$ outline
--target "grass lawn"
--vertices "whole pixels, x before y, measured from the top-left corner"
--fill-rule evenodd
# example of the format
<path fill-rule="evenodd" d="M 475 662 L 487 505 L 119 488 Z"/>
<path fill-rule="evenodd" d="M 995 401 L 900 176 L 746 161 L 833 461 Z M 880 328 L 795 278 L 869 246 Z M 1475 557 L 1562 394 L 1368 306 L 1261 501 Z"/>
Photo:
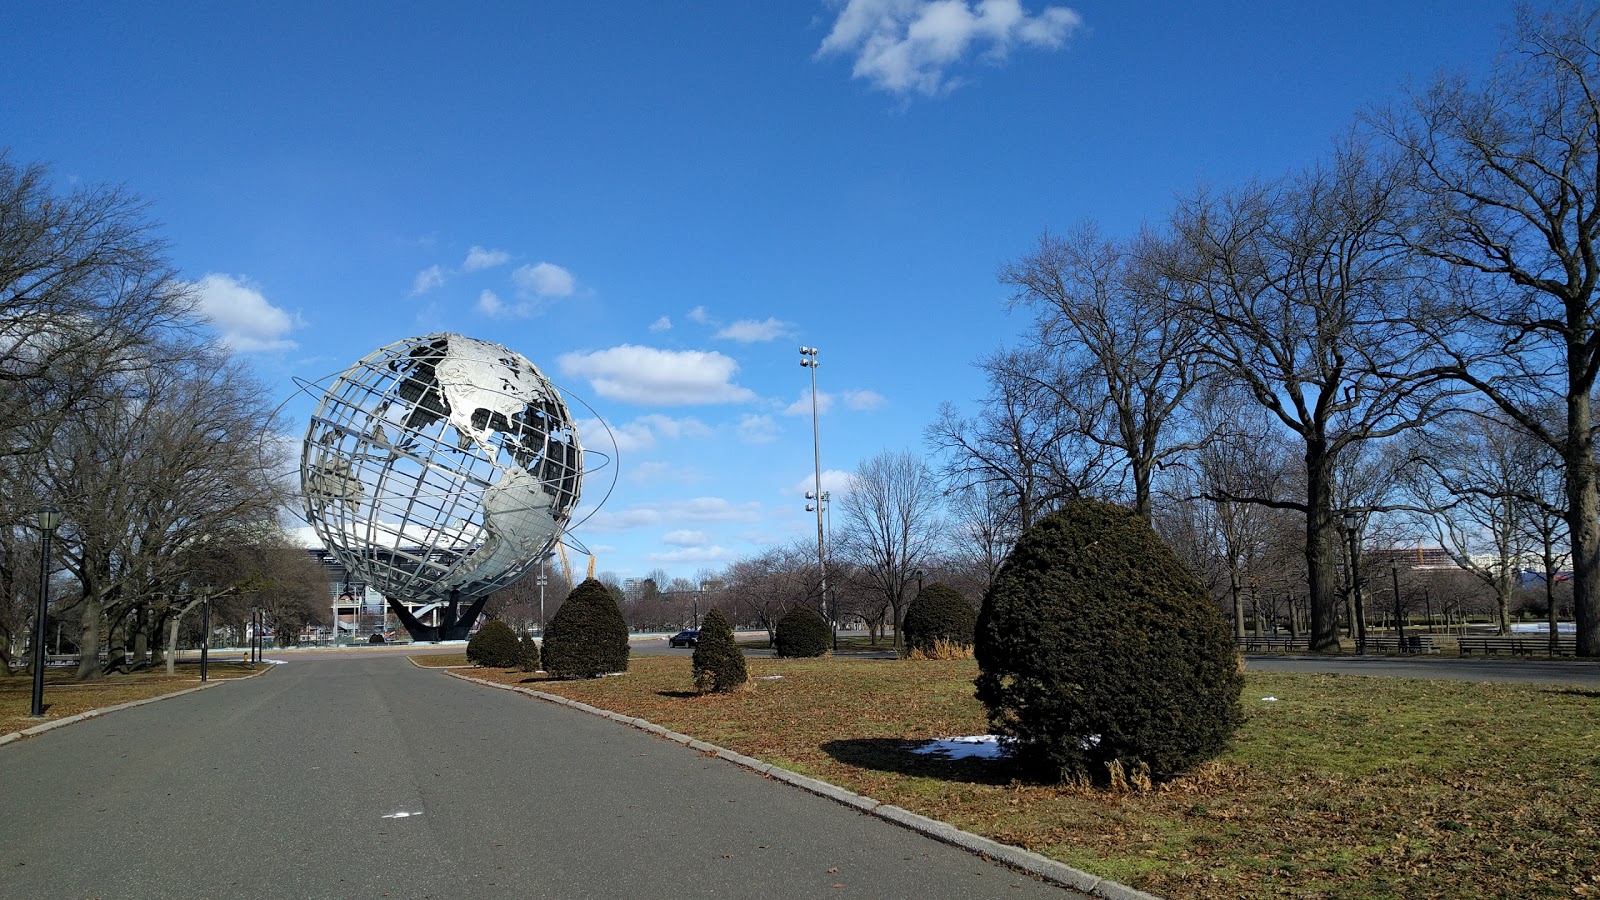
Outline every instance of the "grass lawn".
<path fill-rule="evenodd" d="M 733 695 L 694 696 L 685 657 L 635 656 L 627 677 L 562 682 L 514 671 L 473 669 L 473 676 L 535 687 L 649 721 L 1054 858 L 1087 871 L 1168 897 L 1600 897 L 1600 692 L 1561 687 L 1248 672 L 1242 703 L 1248 717 L 1231 751 L 1209 764 L 1147 792 L 1118 793 L 1020 781 L 1004 762 L 934 760 L 908 752 L 916 741 L 987 732 L 983 709 L 972 697 L 973 661 L 749 660 L 753 688 Z M 416 658 L 424 666 L 462 665 L 464 654 Z"/>
<path fill-rule="evenodd" d="M 127 675 L 113 675 L 97 681 L 79 683 L 72 680 L 75 669 L 47 669 L 43 696 L 45 707 L 45 719 L 31 719 L 32 675 L 23 671 L 0 679 L 0 734 L 7 734 L 35 726 L 46 721 L 64 718 L 91 710 L 175 692 L 199 685 L 199 663 L 195 662 L 178 662 L 175 676 L 166 676 L 164 668 Z M 208 678 L 217 680 L 247 676 L 256 671 L 247 664 L 236 662 L 209 662 Z"/>

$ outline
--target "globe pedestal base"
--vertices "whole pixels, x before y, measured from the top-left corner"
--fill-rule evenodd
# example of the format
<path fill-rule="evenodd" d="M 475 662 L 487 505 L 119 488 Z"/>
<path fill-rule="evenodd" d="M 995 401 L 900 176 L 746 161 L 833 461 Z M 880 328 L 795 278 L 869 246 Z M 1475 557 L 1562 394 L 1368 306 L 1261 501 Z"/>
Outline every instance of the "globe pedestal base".
<path fill-rule="evenodd" d="M 413 642 L 435 642 L 468 639 L 471 629 L 487 600 L 487 595 L 479 596 L 464 610 L 460 609 L 457 593 L 453 592 L 439 619 L 440 624 L 436 626 L 424 624 L 402 604 L 393 598 L 386 598 L 389 608 L 407 631 Z"/>

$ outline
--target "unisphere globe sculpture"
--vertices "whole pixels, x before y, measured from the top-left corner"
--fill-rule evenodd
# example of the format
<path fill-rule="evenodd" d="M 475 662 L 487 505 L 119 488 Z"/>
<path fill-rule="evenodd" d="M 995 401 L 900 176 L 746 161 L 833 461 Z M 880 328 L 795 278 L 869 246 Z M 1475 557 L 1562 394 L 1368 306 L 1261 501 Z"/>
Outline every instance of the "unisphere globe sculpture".
<path fill-rule="evenodd" d="M 547 555 L 561 536 L 581 493 L 582 453 L 579 437 L 561 394 L 530 360 L 504 346 L 451 333 L 437 333 L 397 341 L 372 352 L 339 375 L 322 396 L 305 436 L 300 469 L 305 516 L 324 545 L 347 569 L 380 593 L 417 641 L 463 638 L 488 594 L 518 579 Z M 447 600 L 450 610 L 438 626 L 423 626 L 400 601 Z M 476 600 L 466 615 L 457 615 L 456 603 L 463 598 Z"/>

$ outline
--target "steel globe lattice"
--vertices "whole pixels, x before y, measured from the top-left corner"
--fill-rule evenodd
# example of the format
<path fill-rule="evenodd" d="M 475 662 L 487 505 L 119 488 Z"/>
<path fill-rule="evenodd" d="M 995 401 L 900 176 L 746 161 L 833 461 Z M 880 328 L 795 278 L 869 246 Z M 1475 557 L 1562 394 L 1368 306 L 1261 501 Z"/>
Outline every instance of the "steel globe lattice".
<path fill-rule="evenodd" d="M 339 375 L 323 394 L 305 436 L 300 468 L 305 516 L 321 541 L 352 573 L 389 598 L 413 600 L 482 596 L 513 582 L 546 556 L 562 535 L 580 495 L 583 466 L 579 436 L 559 390 L 527 358 L 503 346 L 448 332 L 396 341 L 369 354 Z"/>

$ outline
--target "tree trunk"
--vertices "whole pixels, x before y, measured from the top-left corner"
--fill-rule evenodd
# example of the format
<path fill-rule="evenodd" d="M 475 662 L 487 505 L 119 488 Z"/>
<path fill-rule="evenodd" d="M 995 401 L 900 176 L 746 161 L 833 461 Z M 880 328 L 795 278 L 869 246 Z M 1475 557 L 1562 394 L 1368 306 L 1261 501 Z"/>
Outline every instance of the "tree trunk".
<path fill-rule="evenodd" d="M 166 661 L 166 673 L 170 676 L 175 674 L 175 669 L 181 614 L 175 614 L 170 616 L 168 624 L 168 631 Z"/>
<path fill-rule="evenodd" d="M 1572 393 L 1568 399 L 1568 437 L 1565 462 L 1567 476 L 1568 524 L 1572 554 L 1573 580 L 1573 601 L 1576 624 L 1576 656 L 1581 657 L 1600 657 L 1600 496 L 1597 491 L 1591 404 L 1587 391 Z"/>
<path fill-rule="evenodd" d="M 1495 580 L 1497 627 L 1497 634 L 1506 635 L 1511 633 L 1509 614 L 1510 596 L 1513 589 L 1514 575 L 1510 561 L 1505 561 Z"/>
<path fill-rule="evenodd" d="M 75 680 L 84 681 L 101 677 L 102 673 L 99 658 L 99 650 L 103 604 L 99 598 L 85 595 L 80 604 L 80 637 L 79 642 L 80 660 Z"/>
<path fill-rule="evenodd" d="M 1308 576 L 1310 624 L 1309 645 L 1313 651 L 1338 650 L 1340 645 L 1337 623 L 1339 602 L 1335 577 L 1338 555 L 1336 551 L 1338 536 L 1332 512 L 1332 482 L 1331 463 L 1315 444 L 1308 442 L 1306 457 L 1307 489 L 1306 528 L 1306 555 Z"/>
<path fill-rule="evenodd" d="M 1231 590 L 1235 638 L 1240 639 L 1246 637 L 1244 611 L 1241 593 L 1239 575 L 1236 567 L 1230 567 L 1230 584 Z"/>
<path fill-rule="evenodd" d="M 134 607 L 131 626 L 133 634 L 132 646 L 133 654 L 132 668 L 136 671 L 144 669 L 149 665 L 150 635 L 149 610 L 146 604 L 140 603 Z"/>
<path fill-rule="evenodd" d="M 103 671 L 107 674 L 126 671 L 128 620 L 127 610 L 118 603 L 111 606 L 119 612 L 108 612 L 107 629 L 108 661 Z"/>

